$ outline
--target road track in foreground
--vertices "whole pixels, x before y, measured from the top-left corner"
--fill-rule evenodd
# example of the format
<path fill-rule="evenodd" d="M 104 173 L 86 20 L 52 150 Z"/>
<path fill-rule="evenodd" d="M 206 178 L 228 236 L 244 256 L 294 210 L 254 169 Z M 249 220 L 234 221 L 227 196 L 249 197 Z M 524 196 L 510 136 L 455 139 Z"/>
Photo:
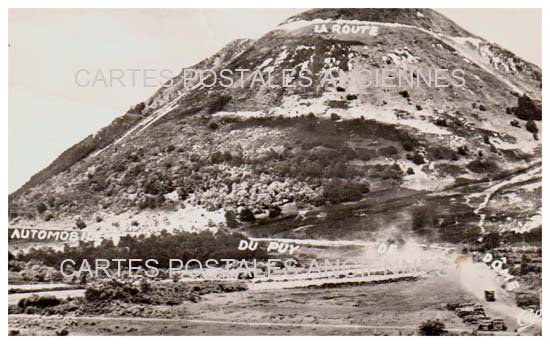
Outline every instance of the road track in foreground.
<path fill-rule="evenodd" d="M 98 321 L 98 320 L 115 322 L 120 321 L 162 323 L 200 324 L 217 325 L 230 325 L 250 327 L 271 327 L 294 328 L 310 328 L 339 329 L 392 330 L 417 330 L 419 325 L 387 326 L 355 324 L 331 324 L 295 323 L 271 322 L 255 322 L 235 321 L 211 319 L 185 319 L 163 318 L 124 317 L 87 316 L 45 316 L 30 314 L 9 314 L 8 319 L 39 319 L 62 320 L 69 320 Z M 458 333 L 471 332 L 473 328 L 448 328 L 447 331 L 453 333 Z M 517 333 L 509 332 L 486 332 L 495 335 L 517 335 Z"/>

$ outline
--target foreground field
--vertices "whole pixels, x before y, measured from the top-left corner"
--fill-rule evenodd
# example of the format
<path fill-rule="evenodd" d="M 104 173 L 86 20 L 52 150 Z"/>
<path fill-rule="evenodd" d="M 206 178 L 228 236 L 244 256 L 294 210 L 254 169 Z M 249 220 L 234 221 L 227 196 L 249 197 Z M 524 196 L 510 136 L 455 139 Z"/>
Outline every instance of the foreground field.
<path fill-rule="evenodd" d="M 355 286 L 340 286 L 332 288 L 312 288 L 246 291 L 231 293 L 206 295 L 199 303 L 186 303 L 175 306 L 158 306 L 157 313 L 166 315 L 152 318 L 130 317 L 71 317 L 20 315 L 9 315 L 9 327 L 23 335 L 54 335 L 65 329 L 68 335 L 261 335 L 416 335 L 418 326 L 423 320 L 438 319 L 444 322 L 450 335 L 472 334 L 475 327 L 464 324 L 461 319 L 444 307 L 451 302 L 481 302 L 463 290 L 455 277 L 448 276 L 408 281 L 404 281 L 382 284 Z M 487 332 L 478 334 L 515 334 L 515 318 L 494 312 L 489 307 L 489 316 L 504 318 L 509 332 Z M 173 308 L 180 308 L 179 317 L 172 316 L 178 311 Z"/>

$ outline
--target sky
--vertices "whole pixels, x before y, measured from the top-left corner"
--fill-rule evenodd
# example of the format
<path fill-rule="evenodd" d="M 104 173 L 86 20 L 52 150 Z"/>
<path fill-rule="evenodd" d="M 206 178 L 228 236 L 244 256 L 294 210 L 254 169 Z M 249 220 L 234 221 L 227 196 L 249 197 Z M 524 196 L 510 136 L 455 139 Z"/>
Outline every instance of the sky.
<path fill-rule="evenodd" d="M 149 97 L 167 75 L 176 75 L 183 67 L 190 66 L 211 55 L 236 38 L 259 38 L 290 16 L 303 11 L 298 9 L 10 9 L 8 16 L 8 102 L 8 192 L 15 191 L 35 173 L 44 168 L 66 149 L 106 125 L 133 105 Z M 541 9 L 436 9 L 467 30 L 512 51 L 521 57 L 540 66 L 541 62 L 542 36 Z M 100 73 L 114 69 L 123 80 L 110 85 L 104 83 Z M 150 72 L 132 72 L 139 68 Z"/>

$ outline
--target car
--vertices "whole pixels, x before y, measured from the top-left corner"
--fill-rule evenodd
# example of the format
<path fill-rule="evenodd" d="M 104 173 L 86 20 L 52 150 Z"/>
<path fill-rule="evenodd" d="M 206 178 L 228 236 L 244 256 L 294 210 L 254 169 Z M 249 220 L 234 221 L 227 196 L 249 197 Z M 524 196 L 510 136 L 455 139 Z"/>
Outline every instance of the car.
<path fill-rule="evenodd" d="M 478 330 L 483 331 L 492 331 L 493 329 L 493 325 L 491 321 L 489 319 L 488 321 L 484 321 L 479 323 L 478 328 Z"/>
<path fill-rule="evenodd" d="M 493 290 L 485 290 L 485 297 L 486 301 L 490 302 L 494 302 L 495 300 L 495 291 Z"/>
<path fill-rule="evenodd" d="M 460 304 L 458 303 L 448 303 L 446 306 L 448 310 L 454 311 L 458 308 Z"/>
<path fill-rule="evenodd" d="M 470 314 L 472 315 L 465 316 L 462 320 L 466 323 L 473 324 L 477 324 L 484 321 L 490 320 L 491 319 L 485 316 L 486 315 L 476 314 Z"/>
<path fill-rule="evenodd" d="M 238 279 L 241 280 L 250 280 L 254 279 L 255 276 L 253 271 L 249 271 L 245 272 L 243 271 L 238 274 Z"/>
<path fill-rule="evenodd" d="M 456 311 L 457 316 L 462 317 L 460 318 L 471 315 L 476 314 L 473 307 L 466 307 L 462 308 L 458 308 Z"/>
<path fill-rule="evenodd" d="M 477 314 L 485 316 L 485 312 L 483 306 L 479 305 L 475 305 L 473 309 L 474 313 Z"/>
<path fill-rule="evenodd" d="M 506 331 L 507 327 L 504 322 L 503 319 L 494 319 L 490 320 L 487 320 L 480 322 L 478 326 L 478 330 L 483 331 Z"/>
<path fill-rule="evenodd" d="M 496 331 L 506 331 L 507 329 L 507 327 L 504 322 L 503 319 L 494 319 L 492 320 L 493 328 Z"/>

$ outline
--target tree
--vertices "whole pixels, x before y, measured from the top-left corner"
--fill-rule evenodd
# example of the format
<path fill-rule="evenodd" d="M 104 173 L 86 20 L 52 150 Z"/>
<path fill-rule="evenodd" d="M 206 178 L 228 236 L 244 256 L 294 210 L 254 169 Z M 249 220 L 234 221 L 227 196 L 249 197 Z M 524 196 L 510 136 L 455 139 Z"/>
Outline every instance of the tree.
<path fill-rule="evenodd" d="M 445 325 L 444 323 L 436 319 L 437 320 L 428 320 L 424 322 L 420 325 L 418 329 L 419 335 L 426 336 L 440 336 L 446 334 Z"/>

